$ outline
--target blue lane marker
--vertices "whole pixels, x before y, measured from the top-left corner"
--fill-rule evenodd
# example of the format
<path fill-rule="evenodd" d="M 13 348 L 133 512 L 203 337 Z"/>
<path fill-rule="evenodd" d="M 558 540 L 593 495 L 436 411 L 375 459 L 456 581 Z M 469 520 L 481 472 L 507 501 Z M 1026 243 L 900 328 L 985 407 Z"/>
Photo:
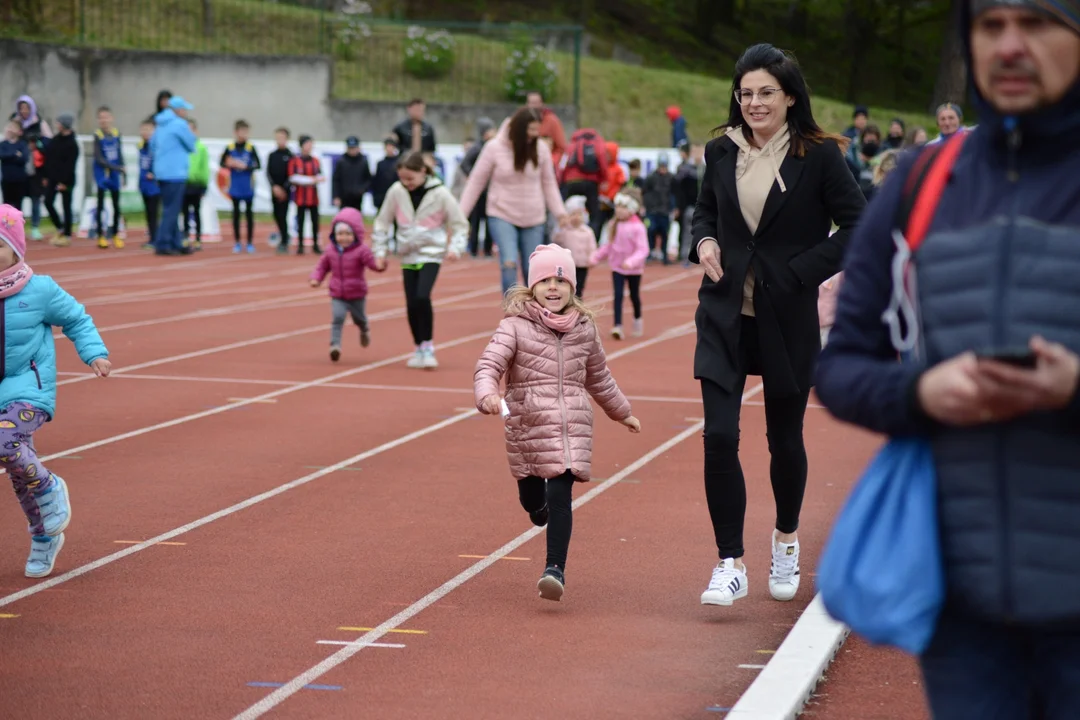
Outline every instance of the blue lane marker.
<path fill-rule="evenodd" d="M 327 690 L 331 691 L 342 690 L 343 686 L 330 685 L 311 684 L 303 686 L 303 689 L 312 690 Z M 265 682 L 250 682 L 246 684 L 251 687 L 257 687 L 276 688 L 283 687 L 285 683 Z"/>

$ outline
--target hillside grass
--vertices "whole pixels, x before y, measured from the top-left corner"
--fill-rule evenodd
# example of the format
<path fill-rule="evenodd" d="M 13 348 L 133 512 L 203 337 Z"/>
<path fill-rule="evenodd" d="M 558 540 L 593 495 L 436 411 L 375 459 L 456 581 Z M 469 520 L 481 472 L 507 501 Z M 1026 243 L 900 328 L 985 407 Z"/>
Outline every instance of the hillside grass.
<path fill-rule="evenodd" d="M 421 81 L 404 73 L 401 60 L 406 26 L 370 22 L 368 35 L 346 42 L 339 19 L 311 9 L 256 0 L 213 0 L 213 34 L 205 36 L 199 0 L 98 0 L 81 3 L 86 12 L 79 18 L 79 0 L 56 0 L 43 4 L 37 27 L 14 24 L 0 28 L 0 36 L 117 49 L 280 56 L 328 55 L 334 59 L 333 96 L 345 99 L 403 102 L 416 95 L 435 103 L 503 103 L 503 77 L 508 49 L 505 33 L 474 34 L 456 33 L 455 67 L 445 79 Z M 670 143 L 670 126 L 663 112 L 668 105 L 679 105 L 688 122 L 691 139 L 706 140 L 711 129 L 727 118 L 731 87 L 726 78 L 625 64 L 609 60 L 581 57 L 580 125 L 599 128 L 608 139 L 630 146 L 662 146 Z M 840 132 L 850 124 L 852 105 L 814 96 L 813 108 L 819 123 L 828 130 Z M 552 54 L 559 71 L 559 86 L 552 104 L 570 104 L 573 99 L 573 55 L 557 52 Z M 873 106 L 870 117 L 885 130 L 891 117 L 902 117 L 909 126 L 935 127 L 931 116 Z M 807 77 L 813 88 L 814 76 Z"/>

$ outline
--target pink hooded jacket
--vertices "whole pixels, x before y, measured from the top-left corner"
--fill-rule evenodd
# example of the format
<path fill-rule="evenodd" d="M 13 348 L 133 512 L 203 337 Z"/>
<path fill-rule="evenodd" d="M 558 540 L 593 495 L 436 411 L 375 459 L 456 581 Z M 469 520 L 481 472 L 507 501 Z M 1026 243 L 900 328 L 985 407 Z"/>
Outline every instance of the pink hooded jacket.
<path fill-rule="evenodd" d="M 597 249 L 597 241 L 591 226 L 584 224 L 577 228 L 569 227 L 557 231 L 552 238 L 552 242 L 570 251 L 577 268 L 588 268 L 591 256 Z"/>
<path fill-rule="evenodd" d="M 608 259 L 611 270 L 622 275 L 642 275 L 649 253 L 649 247 L 645 227 L 638 215 L 633 215 L 627 220 L 618 222 L 613 238 L 593 253 L 592 264 Z"/>
<path fill-rule="evenodd" d="M 543 324 L 538 304 L 528 302 L 522 314 L 504 318 L 478 361 L 474 376 L 474 397 L 478 408 L 485 397 L 499 393 L 500 380 L 506 375 L 505 400 L 511 414 L 505 421 L 505 441 L 511 473 L 515 479 L 533 476 L 551 479 L 570 469 L 577 480 L 587 482 L 591 477 L 593 418 L 590 394 L 611 420 L 622 421 L 631 416 L 630 403 L 618 387 L 607 366 L 606 359 L 595 324 L 585 317 L 568 332 L 560 335 Z"/>
<path fill-rule="evenodd" d="M 353 208 L 345 208 L 335 215 L 330 225 L 330 246 L 322 256 L 310 277 L 320 283 L 330 274 L 329 295 L 333 298 L 345 300 L 363 299 L 369 293 L 364 271 L 369 268 L 378 271 L 374 254 L 370 248 L 363 244 L 365 232 L 362 213 Z M 334 238 L 334 229 L 339 222 L 344 223 L 350 227 L 356 236 L 356 240 L 349 246 L 341 249 Z"/>

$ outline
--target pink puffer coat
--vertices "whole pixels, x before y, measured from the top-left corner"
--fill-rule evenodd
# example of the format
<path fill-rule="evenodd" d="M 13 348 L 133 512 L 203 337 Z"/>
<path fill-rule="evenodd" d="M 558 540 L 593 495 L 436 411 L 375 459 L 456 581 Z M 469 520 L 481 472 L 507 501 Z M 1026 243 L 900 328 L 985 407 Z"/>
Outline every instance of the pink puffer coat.
<path fill-rule="evenodd" d="M 610 373 L 595 324 L 584 317 L 568 332 L 560 336 L 541 322 L 539 305 L 529 302 L 523 314 L 504 318 L 477 364 L 474 376 L 474 392 L 477 408 L 488 395 L 499 394 L 500 379 L 506 374 L 505 399 L 511 415 L 505 421 L 505 438 L 511 473 L 515 479 L 531 476 L 553 479 L 570 469 L 578 481 L 588 482 L 591 476 L 593 417 L 590 394 L 612 420 L 621 421 L 631 416 L 631 406 Z"/>

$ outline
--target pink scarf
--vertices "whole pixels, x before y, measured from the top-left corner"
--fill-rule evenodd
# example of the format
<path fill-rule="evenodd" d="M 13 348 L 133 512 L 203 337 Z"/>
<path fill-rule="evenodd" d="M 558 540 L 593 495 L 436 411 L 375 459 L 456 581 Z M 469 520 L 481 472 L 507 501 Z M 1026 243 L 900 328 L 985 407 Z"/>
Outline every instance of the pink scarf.
<path fill-rule="evenodd" d="M 4 271 L 0 272 L 0 298 L 5 298 L 13 296 L 23 289 L 29 281 L 33 274 L 32 268 L 24 261 L 20 261 Z"/>
<path fill-rule="evenodd" d="M 530 318 L 543 324 L 554 331 L 565 333 L 570 331 L 580 320 L 580 313 L 575 309 L 570 309 L 562 313 L 554 313 L 543 307 L 534 300 L 530 300 L 525 307 Z"/>

